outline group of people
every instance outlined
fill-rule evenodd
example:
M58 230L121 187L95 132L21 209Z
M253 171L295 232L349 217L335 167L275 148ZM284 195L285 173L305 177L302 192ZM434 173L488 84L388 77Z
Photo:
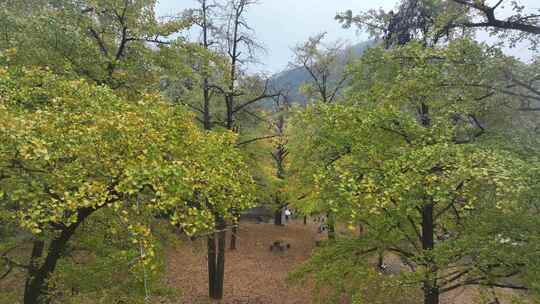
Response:
M320 224L319 225L317 231L318 233L322 233L326 231L328 228L328 226L326 222L326 216L324 215L317 215L313 217L313 221ZM291 219L292 221L293 215L293 210L288 207L284 207L283 211L284 220L284 224L288 224Z
M313 221L316 223L320 223L319 224L317 231L318 233L322 233L326 231L328 228L328 226L326 222L326 216L324 215L317 215L313 217ZM283 211L285 222L286 225L292 217L293 215L293 210L288 207L285 207Z

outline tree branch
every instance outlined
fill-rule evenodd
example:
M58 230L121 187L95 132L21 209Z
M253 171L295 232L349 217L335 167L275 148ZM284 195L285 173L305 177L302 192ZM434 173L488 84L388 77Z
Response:
M261 140L273 138L280 136L278 135L270 135L268 136L264 136L255 138L245 141L241 142L236 144L236 147L239 147L245 145Z

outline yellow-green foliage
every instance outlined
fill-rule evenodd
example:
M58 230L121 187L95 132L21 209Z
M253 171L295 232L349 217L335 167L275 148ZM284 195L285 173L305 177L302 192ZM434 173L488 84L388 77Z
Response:
M353 230L359 224L365 227L361 251L373 248L372 254L384 251L399 255L413 269L400 273L403 286L427 281L438 286L443 291L457 284L490 284L511 273L518 273L527 279L528 286L535 287L538 281L538 267L526 267L538 259L537 235L529 232L538 226L536 200L532 177L538 175L536 157L525 159L521 155L507 149L502 137L496 137L495 131L507 122L490 120L491 114L498 111L497 96L487 96L481 84L491 81L495 67L504 62L504 57L468 40L461 40L439 49L427 48L414 43L391 50L371 49L354 68L355 78L348 92L347 100L335 105L316 104L298 113L292 130L296 165L303 170L303 184L308 187L309 199L303 208L322 211L332 211ZM433 231L428 230L436 240L434 248L426 248L423 232L425 219L423 209L427 205L433 206ZM467 272L453 281L444 276L453 269ZM337 270L336 277L344 274Z
M66 80L45 70L29 68L18 69L2 68L0 74L0 162L2 209L9 212L1 214L36 235L46 235L55 231L54 227L69 226L76 222L82 210L96 210L102 208L110 208L120 215L129 226L135 238L142 242L151 233L144 223L130 220L143 208L157 214L168 214L172 223L179 225L189 234L208 230L213 227L214 215L219 214L230 220L232 208L243 209L251 204L252 180L235 145L235 135L229 132L217 133L204 132L195 126L189 113L183 107L173 107L155 94L147 94L136 102L124 102L105 86L95 86L81 80Z

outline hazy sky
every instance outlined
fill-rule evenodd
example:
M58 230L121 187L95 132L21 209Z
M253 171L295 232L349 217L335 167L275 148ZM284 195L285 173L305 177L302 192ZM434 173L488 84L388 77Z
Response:
M286 67L292 56L291 48L296 44L306 40L310 35L326 31L330 40L344 39L354 43L367 40L367 34L357 34L355 29L344 29L333 19L336 13L351 9L356 12L374 8L392 9L398 0L260 0L260 4L251 7L247 16L248 21L253 28L258 39L268 51L259 55L262 65L257 67L251 67L250 70L260 70L272 72L278 72ZM173 15L187 8L196 7L196 2L192 0L159 0L157 11L159 15ZM530 52L524 47L509 52L526 60L531 57ZM536 9L540 8L540 0L521 0L522 4Z
M247 16L248 21L253 28L258 39L267 50L266 54L260 54L260 60L263 64L256 70L276 72L286 67L291 58L291 48L296 44L306 40L309 36L321 32L326 31L330 40L345 39L352 43L364 41L368 37L364 34L358 36L355 29L344 29L333 19L336 13L350 9L358 11L376 7L392 8L396 0L374 0L370 1L362 0L261 0L260 4L252 6ZM159 0L157 11L159 15L171 15L187 8L197 7L194 0Z

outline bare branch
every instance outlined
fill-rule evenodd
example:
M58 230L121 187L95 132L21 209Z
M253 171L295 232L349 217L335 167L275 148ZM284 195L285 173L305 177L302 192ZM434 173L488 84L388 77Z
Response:
M236 144L236 147L238 147L252 143L257 141L274 138L279 137L279 135L267 135L269 136L264 136L255 138L245 141L241 142Z

